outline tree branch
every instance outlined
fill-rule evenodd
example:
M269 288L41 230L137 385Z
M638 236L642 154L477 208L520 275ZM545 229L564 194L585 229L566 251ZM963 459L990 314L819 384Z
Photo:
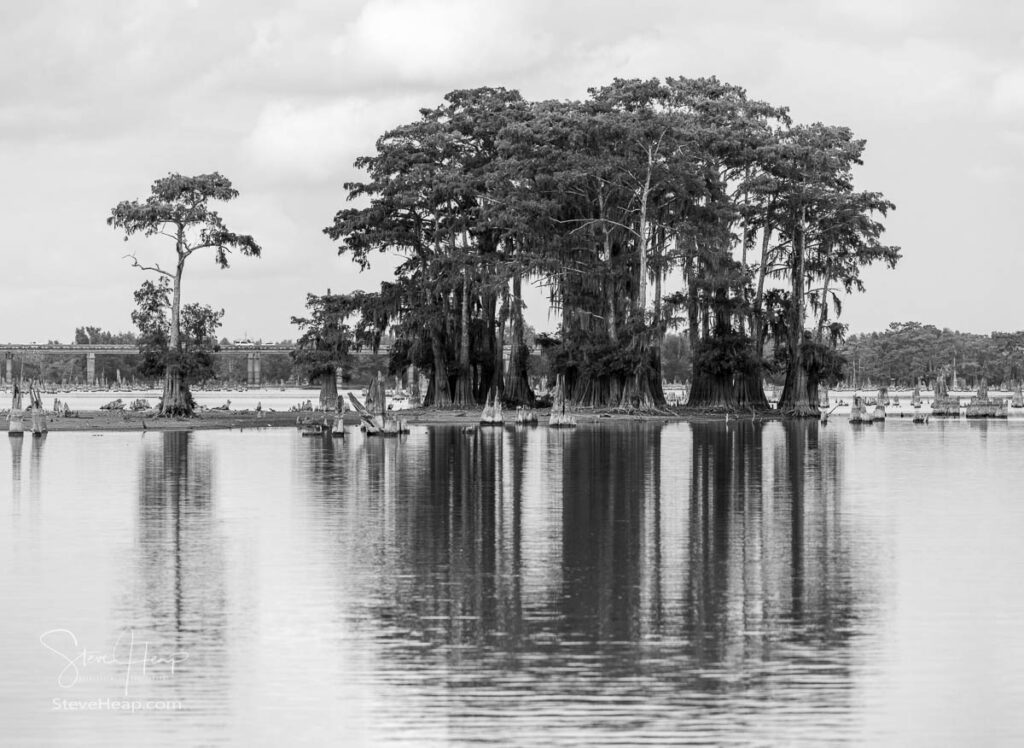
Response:
M129 258L132 262L132 266L143 270L156 272L172 279L176 276L173 274L160 268L159 265L149 266L145 266L139 263L136 256L133 254L125 255L124 258Z
M572 230L571 233L584 229L594 224L607 224L618 227L639 238L639 233L631 227L625 224L606 218L597 218L593 219L554 219L555 223L561 224L574 223L581 223L581 225Z

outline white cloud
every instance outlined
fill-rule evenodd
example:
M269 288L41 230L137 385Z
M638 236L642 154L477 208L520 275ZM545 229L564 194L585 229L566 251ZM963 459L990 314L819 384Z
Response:
M826 5L827 9L841 16L848 22L880 29L905 31L920 26L923 20L935 21L946 13L949 3L936 0L832 0Z
M345 202L341 182L357 176L351 161L373 151L376 139L387 129L416 118L420 107L436 107L447 90L485 85L516 87L528 98L577 98L617 77L713 75L746 88L752 96L790 107L796 120L845 123L870 141L864 186L884 191L901 206L890 226L908 258L895 292L882 285L847 306L854 329L865 329L867 308L885 317L906 298L921 298L948 281L945 260L969 241L1009 255L1014 190L978 189L935 230L934 209L953 183L1006 184L1024 170L1024 67L1019 58L1024 5L1007 3L984 12L952 0L862 0L705 3L651 0L260 0L192 4L107 0L97 8L74 0L42 3L0 3L0 161L6 169L0 188L9 210L7 251L19 253L15 272L23 274L6 301L13 310L30 279L51 277L55 261L77 289L52 295L52 304L31 319L0 315L0 339L64 337L75 325L100 323L124 330L137 277L120 257L125 248L102 220L116 200L143 195L153 179L168 171L195 173L217 169L234 179L242 197L223 211L234 229L253 233L267 249L263 261L238 260L227 274L204 262L189 271L195 290L216 301L219 284L245 290L223 300L231 319L244 320L250 333L273 337L291 334L285 316L300 310L304 289L373 287L385 270L360 276L338 259L321 229ZM996 307L990 287L964 287L964 308L1006 319L1014 310ZM993 217L980 225L974 217L985 212ZM268 305L268 296L291 300Z
M888 121L906 123L935 122L937 117L959 117L981 101L983 84L990 72L988 64L976 54L941 41L911 37L894 44L873 46L835 39L808 39L795 41L779 51L779 58L772 70L772 90L786 93L778 103L793 104L796 119L827 118L843 123Z
M268 104L259 115L253 130L243 143L244 152L265 179L312 181L316 182L338 177L339 173L348 172L356 156L370 154L377 138L384 130L417 116L417 107L403 99L382 102L359 98L349 98L327 104L278 101Z
M527 27L525 17L514 5L464 0L372 0L364 6L359 18L336 38L332 46L332 53L362 75L382 76L400 83L440 83L530 68L551 54L552 38L543 26Z
M1024 119L1024 68L1019 67L1005 71L996 77L993 83L990 101L991 110L997 117L1020 120Z

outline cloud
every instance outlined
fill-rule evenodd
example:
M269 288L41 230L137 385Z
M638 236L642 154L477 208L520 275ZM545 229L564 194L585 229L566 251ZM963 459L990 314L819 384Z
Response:
M1018 67L1003 72L994 78L989 102L991 110L998 117L1007 119L1020 120L1024 117L1024 68Z
M97 320L123 330L136 277L121 259L125 247L102 222L116 200L143 195L152 180L168 171L196 173L218 169L232 178L243 196L223 210L233 229L253 233L267 249L263 261L239 260L226 275L205 262L189 270L196 289L217 298L217 283L245 289L224 302L231 318L245 320L251 334L288 335L286 312L300 311L304 290L316 286L371 288L380 277L349 272L321 231L346 200L340 183L357 175L352 160L371 152L383 131L416 118L420 107L438 106L447 90L485 85L517 88L528 98L577 98L617 77L713 75L746 88L751 96L791 107L796 120L844 123L871 141L869 186L882 190L901 206L891 225L908 258L935 256L934 271L942 273L942 259L969 240L1003 252L1013 212L1013 190L980 190L936 231L932 209L950 183L1005 184L1024 169L1024 67L1019 59L1024 3L982 11L952 0L846 0L814 5L802 0L737 0L729 4L648 0L263 0L181 3L111 0L96 4L56 0L46 3L0 3L0 159L6 170L0 189L9 209L7 246L18 252L23 281L8 302L33 278L73 278L82 291L55 294L50 307L29 319L0 316L0 338L48 338ZM857 308L886 313L899 299L880 291L847 306L858 329ZM945 281L928 266L920 277L922 295ZM980 227L970 218L987 209L996 217ZM264 301L281 293L292 299L279 308ZM919 277L900 273L902 285Z
M1018 174L1015 169L1011 168L1004 164L980 163L969 168L968 173L976 180L984 184L992 185L996 185L1004 183L1008 181L1016 181Z
M846 23L873 28L878 30L905 31L913 29L919 34L922 24L929 25L942 22L950 11L955 9L955 5L947 0L832 0L825 7L826 12L831 12L841 17Z
M389 79L399 84L438 84L461 79L485 77L497 73L506 74L531 67L550 56L553 43L550 33L543 27L529 27L524 23L525 17L513 4L484 3L473 0L373 0L364 6L357 20L333 41L331 52L358 74Z
M384 130L418 116L416 103L401 98L382 102L359 98L349 98L329 103L275 101L266 105L257 118L254 128L242 145L244 153L261 174L260 179L317 182L338 178L339 173L350 171L355 157L372 153L375 141Z

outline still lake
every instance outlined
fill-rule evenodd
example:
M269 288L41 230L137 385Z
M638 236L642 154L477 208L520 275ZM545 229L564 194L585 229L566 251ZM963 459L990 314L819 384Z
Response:
M883 425L796 423L599 423L569 431L416 426L401 439L369 438L350 428L346 440L305 439L292 429L163 433L55 433L0 442L0 745L577 745L759 744L1020 745L1024 730L1024 420L911 422L892 418Z

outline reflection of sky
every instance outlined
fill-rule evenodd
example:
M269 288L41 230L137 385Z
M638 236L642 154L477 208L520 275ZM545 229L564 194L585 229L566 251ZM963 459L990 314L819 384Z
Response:
M848 470L857 480L844 494L854 516L877 538L878 563L885 569L879 608L885 620L876 666L880 672L867 696L874 709L867 711L867 728L888 731L920 731L948 744L976 743L986 736L1004 744L1024 735L1024 718L1018 706L1024 702L1024 641L1020 627L1024 617L1024 596L1021 592L1024 558L1020 538L1024 536L1024 508L1018 500L1020 486L1024 484L1024 466L1018 458L1024 448L1024 427L1004 422L939 422L925 430L910 428L863 434L855 449L846 451Z

